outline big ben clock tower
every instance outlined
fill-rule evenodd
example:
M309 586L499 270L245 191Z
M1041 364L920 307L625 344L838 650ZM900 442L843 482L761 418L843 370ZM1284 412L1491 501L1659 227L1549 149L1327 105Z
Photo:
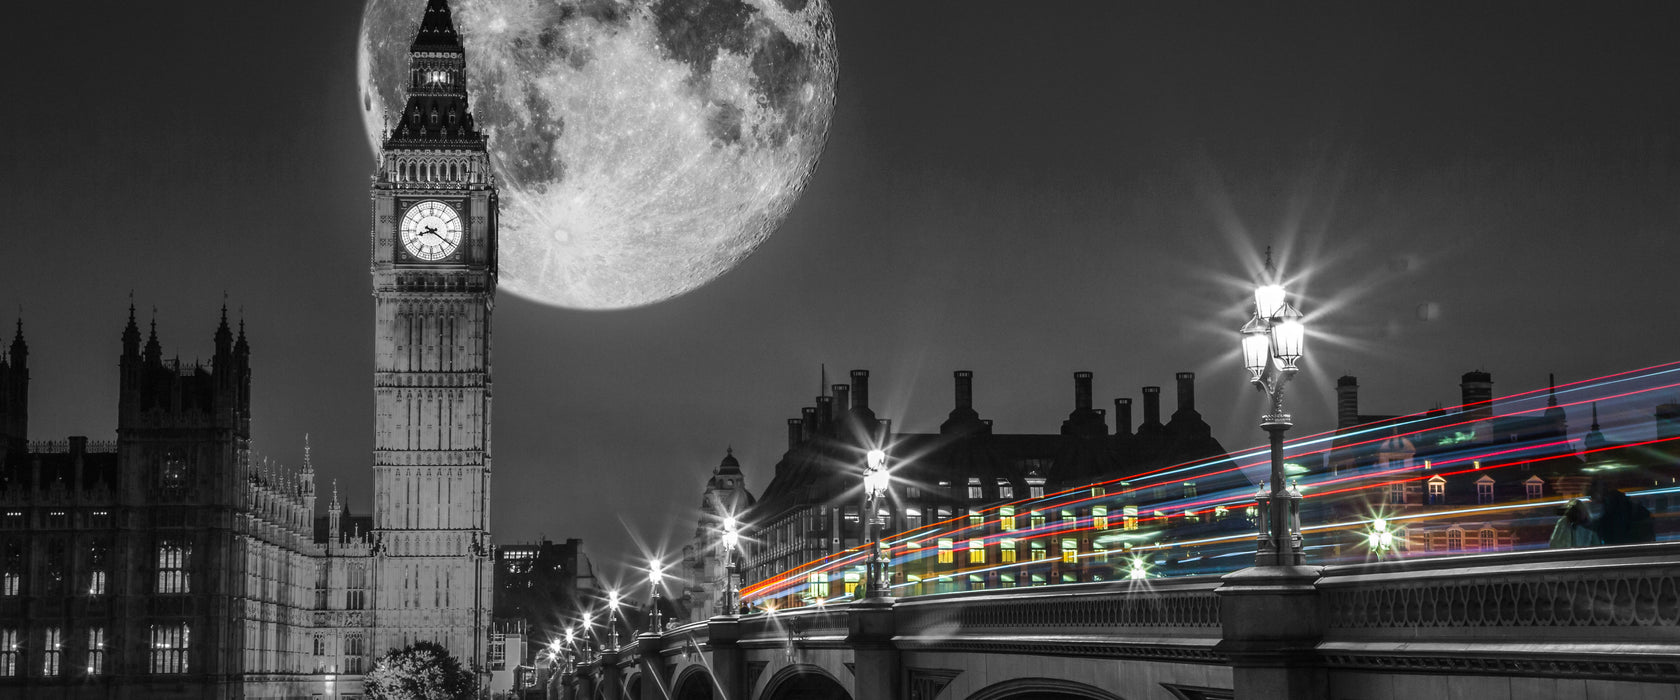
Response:
M475 127L468 103L464 51L445 0L428 0L410 55L406 106L386 134L373 186L372 277L376 311L376 396L373 649L380 652L424 640L440 643L465 664L483 666L491 600L488 520L491 474L491 318L496 287L497 192L489 170L486 137Z

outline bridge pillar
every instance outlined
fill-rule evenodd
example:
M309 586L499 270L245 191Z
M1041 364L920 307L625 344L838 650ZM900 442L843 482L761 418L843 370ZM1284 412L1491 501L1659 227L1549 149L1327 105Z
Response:
M622 696L622 672L618 664L620 659L620 652L616 649L608 651L602 651L599 657L599 673L595 685L604 700L625 700Z
M740 638L739 619L725 614L708 619L708 642L712 655L711 673L724 698L746 698L751 689L746 687L743 676L744 664L744 655L738 643Z
M854 679L853 698L876 700L899 700L902 696L900 692L901 660L900 653L892 641L896 631L891 598L867 599L853 605L849 612L847 644L854 649Z
M1226 654L1232 668L1235 700L1257 700L1288 697L1294 700L1325 700L1328 696L1327 675L1315 652L1323 631L1315 582L1319 577L1319 566L1258 566L1225 575L1218 590L1223 639L1215 648Z
M589 667L580 667L566 693L562 696L564 700L594 700L594 690L599 672L599 665ZM593 671L587 670L592 667Z
M569 669L561 673L552 673L546 686L545 699L550 700L577 700L577 675Z
M668 679L663 678L662 648L661 635L654 633L644 633L638 636L639 663L642 673L639 698L629 698L625 700L666 700L671 689L667 685Z

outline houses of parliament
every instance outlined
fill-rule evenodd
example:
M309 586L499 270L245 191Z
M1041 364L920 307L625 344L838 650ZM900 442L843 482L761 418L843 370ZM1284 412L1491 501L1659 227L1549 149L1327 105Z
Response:
M483 135L469 111L464 51L446 0L429 0L410 49L411 81L403 114L386 135L372 186L371 267L375 307L373 513L353 518L336 490L317 484L306 445L303 465L292 468L253 458L251 442L252 351L241 321L230 325L225 307L212 335L211 361L189 365L167 357L154 325L145 334L131 307L121 338L116 440L29 441L29 351L21 321L0 363L0 698L361 698L362 676L381 652L422 640L440 643L466 666L484 668L491 607L490 474L490 322L494 304L497 194Z

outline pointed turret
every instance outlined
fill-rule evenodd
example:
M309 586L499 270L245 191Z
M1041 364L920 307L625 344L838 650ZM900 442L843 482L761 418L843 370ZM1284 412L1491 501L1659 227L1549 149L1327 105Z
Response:
M214 336L215 348L215 357L219 360L232 354L233 336L228 323L227 307L225 302L221 309L220 322Z
M474 125L468 106L464 49L446 0L429 0L412 44L409 57L411 78L403 113L388 135L385 148L410 148L443 142L483 145L484 138Z
M124 357L139 359L140 333L136 321L134 304L130 303L128 321L122 335Z
M328 543L339 543L341 532L342 507L340 503L336 479L332 483L332 488L328 511Z
M452 13L446 0L429 0L418 30L410 50L417 53L425 51L464 52L452 20Z
M1559 435L1567 436L1567 418L1565 410L1558 403L1554 374L1548 374L1549 388L1548 407L1544 414L1549 419L1555 421Z
M13 368L26 367L28 352L23 333L23 322L20 316L16 322L15 335L10 347L10 361Z
M1597 402L1593 402L1592 407L1592 422L1588 433L1583 439L1583 445L1586 450L1594 450L1603 448L1608 444L1608 440L1601 431L1598 416Z
M158 340L156 326L156 312L154 308L153 317L150 323L150 330L147 342L145 347L144 360L147 365L154 367L161 365L162 361L161 354L161 346Z

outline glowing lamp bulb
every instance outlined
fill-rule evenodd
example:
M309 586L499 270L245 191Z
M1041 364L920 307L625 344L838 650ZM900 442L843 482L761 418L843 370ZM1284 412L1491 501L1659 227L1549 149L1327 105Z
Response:
M869 469L878 471L884 469L886 460L886 456L884 451L879 449L871 449L866 456L866 462Z
M1281 312L1284 305L1285 291L1281 285L1272 284L1262 286L1256 289L1254 294L1258 316L1263 319L1269 319L1275 317Z
M620 604L620 600L619 593L615 590L610 590L608 597L608 606L614 610L618 608Z
M722 525L724 532L734 532L738 530L738 524L736 520L733 516L727 516L723 521Z
M575 635L573 627L567 627L564 632L565 636L565 641L569 644L575 641Z
M878 496L886 491L888 487L890 478L888 474L882 470L872 470L865 476L865 487L871 496Z
M1244 367L1251 373L1251 379L1259 379L1266 370L1270 362L1271 342L1267 334L1266 325L1256 316L1241 329Z
M648 576L649 584L657 586L661 581L663 576L661 564L658 562L650 562L650 567Z
M1272 352L1281 362L1285 369L1293 368L1296 362L1303 355L1304 335L1304 326L1301 320L1301 314L1293 309L1286 306L1281 321L1273 325L1271 330Z
M1129 578L1134 580L1147 579L1147 570L1143 560L1134 558L1130 564Z

